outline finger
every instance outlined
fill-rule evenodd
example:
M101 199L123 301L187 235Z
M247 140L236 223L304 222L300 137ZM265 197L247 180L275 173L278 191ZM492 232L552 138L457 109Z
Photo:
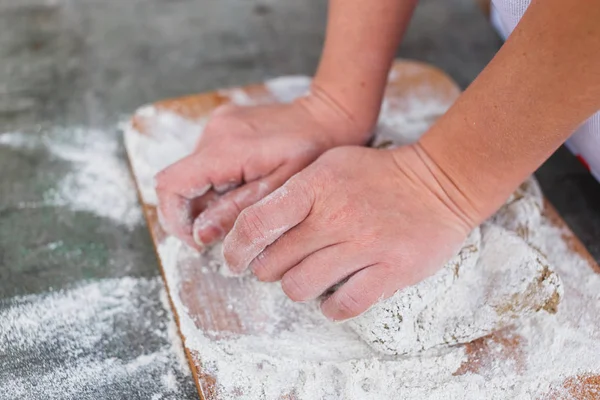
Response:
M157 212L159 223L166 232L175 236L189 245L194 248L198 248L191 235L192 231L191 209L191 205L190 201L177 195L173 195L164 197L157 208Z
M309 214L312 207L314 195L310 187L303 179L299 173L278 189L254 205L247 208L241 212L234 225L232 230L224 240L224 256L232 272L239 273L245 270L253 259L282 235L305 219Z
M220 157L213 157L204 152L200 152L192 154L178 161L157 174L155 178L155 182L157 192L163 193L172 193L188 199L199 197L205 194L213 187L224 187L242 182L242 170L237 167L238 163L225 162L232 159L230 154L226 159L219 153Z
M398 289L396 280L392 279L394 275L394 268L387 264L377 264L358 271L345 283L323 302L321 309L324 315L331 320L338 321L354 317L364 312L377 302L393 295Z
M331 237L335 235L324 235L322 230L315 226L315 221L309 217L288 231L267 247L255 258L251 262L249 267L259 280L269 282L280 280L287 271L298 264L304 259L314 253L334 244Z
M240 183L235 181L231 181L225 184L217 185L216 184L213 188L213 190L217 193L222 195L230 191L235 189L240 186Z
M159 222L166 232L175 236L189 245L199 250L203 249L195 243L192 236L192 218L208 205L215 201L217 197L215 192L210 192L203 196L193 200L189 200L177 195L167 196L163 197L163 201L159 203L157 211ZM167 219L165 215L171 216Z
M345 243L339 243L320 250L310 255L288 271L283 277L281 282L282 288L286 295L294 301L306 301L316 299L331 288L365 266L367 255L353 244Z
M180 238L188 243L193 242L192 233L192 225L195 218L198 214L194 212L191 200L200 198L200 202L206 203L209 198L215 194L209 190L214 186L222 188L226 185L230 185L239 178L240 174L235 171L215 168L215 163L209 162L210 158L203 157L202 153L195 153L181 160L162 171L156 176L156 192L164 226L168 232Z
M241 211L259 201L282 185L292 172L290 167L281 167L267 177L246 184L225 194L216 202L205 209L196 219L193 226L193 232L194 240L200 245L205 246L211 244L220 239L230 230Z

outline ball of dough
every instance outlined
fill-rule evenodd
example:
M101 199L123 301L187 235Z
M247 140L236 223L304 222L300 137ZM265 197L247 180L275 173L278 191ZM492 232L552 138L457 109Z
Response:
M507 229L516 233L528 242L532 233L540 224L544 205L543 194L535 178L530 177L512 194L504 205L496 212L492 218L493 222Z

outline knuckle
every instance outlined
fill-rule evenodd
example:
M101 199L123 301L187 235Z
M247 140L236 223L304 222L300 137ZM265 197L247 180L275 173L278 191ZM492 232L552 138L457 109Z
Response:
M287 193L291 193L294 197L298 205L305 208L311 208L316 196L315 189L317 186L314 182L314 178L303 171L290 178L286 184L282 187Z
M340 293L337 297L336 305L340 313L343 317L348 318L356 316L360 314L362 307L361 301L354 293L345 291Z
M282 277L281 285L283 291L293 302L299 302L306 301L307 299L306 291L296 275L292 273L288 273Z
M246 239L256 237L262 237L264 230L264 225L262 219L257 211L253 208L247 208L241 212L238 218L238 231L241 236Z

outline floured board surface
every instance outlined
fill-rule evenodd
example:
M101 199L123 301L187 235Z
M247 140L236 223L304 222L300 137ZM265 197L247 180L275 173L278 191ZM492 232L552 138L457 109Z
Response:
M600 398L600 357L589 354L600 354L600 277L597 265L551 207L546 205L544 222L533 241L555 266L565 285L565 298L557 314L540 316L472 343L414 357L383 357L375 353L343 324L332 324L319 314L317 304L296 304L285 298L278 284L263 284L249 277L229 279L218 271L220 259L217 248L200 256L165 234L157 220L152 179L156 172L192 151L209 113L219 105L231 102L246 105L289 101L306 92L310 80L303 77L286 77L247 87L230 89L160 102L138 110L125 130L126 145L146 216L200 395L203 399L313 399L540 398ZM439 70L420 63L398 61L391 72L374 145L403 144L415 139L446 111L459 94L457 86Z

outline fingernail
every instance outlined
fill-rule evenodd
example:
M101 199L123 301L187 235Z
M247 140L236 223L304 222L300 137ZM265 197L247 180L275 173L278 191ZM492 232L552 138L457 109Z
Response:
M339 322L339 320L337 320L329 313L327 302L328 299L323 299L325 300L321 301L320 308L321 312L329 321L334 322Z
M194 229L192 233L192 236L195 243L200 246L204 247L204 244L199 236L199 231L195 229Z
M238 183L234 181L229 182L225 184L219 185L214 186L214 189L217 193L222 194L227 192L237 187Z
M221 238L224 233L222 226L210 215L206 215L205 213L201 213L194 222L192 232L193 237L195 242L202 246L206 246Z
M209 184L199 188L190 188L184 193L183 194L187 199L191 199L199 197L205 194L212 188L212 184Z
M233 230L232 230L224 237L223 241L222 252L223 259L224 259L228 269L234 273L237 271L244 270L240 268L236 268L237 266L232 264L230 259L227 257L227 253L229 253L230 248L233 244L234 240L232 234L233 236Z
M322 312L323 314L329 321L334 322L339 322L339 321L332 317L328 315L324 312Z
M237 269L233 268L226 258L225 255L226 250L225 249L225 245L223 245L222 248L221 254L222 258L224 261L224 265L223 265L227 271L227 275L234 276L240 276L241 274Z
M265 257L265 253L264 251L260 253L259 253L257 257L249 263L249 268L252 272L252 273L256 274L256 270L259 269L259 263L255 262L257 260L261 260Z

